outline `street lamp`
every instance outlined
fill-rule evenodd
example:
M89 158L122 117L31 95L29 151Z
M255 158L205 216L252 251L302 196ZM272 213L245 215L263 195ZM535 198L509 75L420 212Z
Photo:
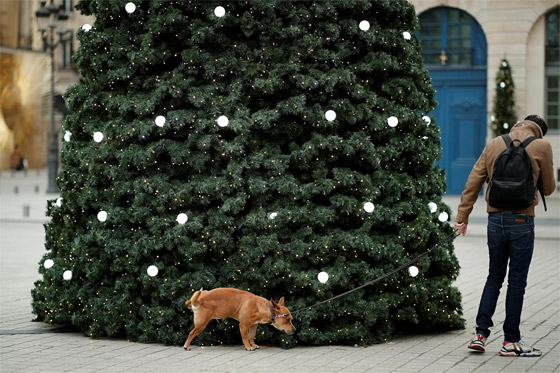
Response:
M54 51L61 42L65 43L65 35L72 32L66 29L66 23L68 16L65 12L62 5L59 7L54 4L54 0L51 0L49 5L45 7L46 1L41 1L41 5L35 14L37 18L38 26L38 30L41 34L43 42L43 50L49 50L51 59L51 83L49 100L50 114L50 132L47 156L48 182L47 193L58 193L59 191L56 185L56 179L58 172L58 157L59 149L57 132L55 128L54 111L54 74L55 70ZM55 34L57 34L57 38L55 42Z

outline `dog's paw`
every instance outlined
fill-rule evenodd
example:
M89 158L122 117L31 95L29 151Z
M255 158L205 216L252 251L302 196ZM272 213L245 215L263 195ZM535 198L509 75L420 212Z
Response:
M246 351L255 351L256 348L252 346L248 347L245 347Z
M186 346L186 344L184 347L185 351L190 351L191 350L190 346Z

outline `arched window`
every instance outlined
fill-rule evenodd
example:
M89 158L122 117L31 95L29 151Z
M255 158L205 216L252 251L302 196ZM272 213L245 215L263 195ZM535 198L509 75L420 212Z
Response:
M550 129L558 130L560 127L560 41L560 6L546 15L546 30L545 59L546 114L546 119Z
M422 45L422 54L436 92L437 108L429 114L435 118L441 130L442 156L438 163L446 172L447 194L461 194L469 174L485 145L487 126L486 114L487 110L487 47L486 38L480 25L467 11L443 6L430 9L419 15L420 30L417 35Z
M422 46L422 54L427 66L447 66L451 67L468 66L486 66L486 43L484 35L480 26L474 18L467 13L459 9L447 7L436 7L421 14L419 18L420 22L419 38Z

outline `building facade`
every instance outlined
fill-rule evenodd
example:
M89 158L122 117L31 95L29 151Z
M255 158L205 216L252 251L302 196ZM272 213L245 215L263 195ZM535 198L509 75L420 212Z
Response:
M468 174L487 141L493 137L490 128L497 75L502 59L506 58L510 65L515 86L516 113L520 119L529 114L539 114L547 120L550 127L547 136L553 147L556 173L560 165L559 90L560 71L559 56L559 0L410 0L419 16L420 30L417 35L422 44L424 57L437 92L438 108L432 113L442 130L443 157L439 163L446 170L449 194L460 194ZM15 144L19 144L32 169L45 167L48 138L50 131L50 109L48 104L50 71L50 59L44 51L41 37L37 30L35 11L40 7L40 1L22 0L0 0L0 58L2 83L0 93L0 169L9 169L9 156ZM78 43L72 37L55 51L55 93L57 97L56 128L59 129L62 121L61 98L67 87L78 81L78 74L69 60ZM77 0L54 0L70 14L68 28L74 30L86 24L93 24L93 19L81 15L73 9Z
M46 166L47 147L50 133L50 111L49 100L50 94L51 60L48 52L44 50L42 37L38 30L37 20L35 13L41 5L40 0L0 0L0 169L9 169L10 155L16 143L31 168L42 168ZM75 30L87 23L93 24L93 18L83 16L73 8L76 0L54 0L55 4L63 9L69 17L66 26L69 31L54 51L55 69L54 80L55 128L59 137L65 104L62 96L68 87L78 82L79 77L77 71L71 62L72 53L77 49L78 44L73 34ZM50 5L50 0L45 5Z
M539 114L549 123L549 131L546 138L553 146L555 171L559 173L560 160L559 95L560 65L559 58L559 24L560 4L559 0L410 0L419 16L420 30L417 35L422 44L424 57L437 92L438 108L432 113L442 130L443 159L439 162L446 170L449 194L460 194L470 171L487 141L493 137L490 127L493 105L497 87L496 77L504 57L509 63L515 88L515 108L519 120L530 114Z

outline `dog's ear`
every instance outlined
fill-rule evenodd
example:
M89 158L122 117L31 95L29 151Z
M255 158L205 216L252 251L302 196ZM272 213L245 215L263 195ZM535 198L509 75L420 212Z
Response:
M279 309L278 305L271 297L271 300L270 301L274 309Z
M280 306L284 306L285 303L283 302L285 302L284 297L281 297L281 298L278 303Z

